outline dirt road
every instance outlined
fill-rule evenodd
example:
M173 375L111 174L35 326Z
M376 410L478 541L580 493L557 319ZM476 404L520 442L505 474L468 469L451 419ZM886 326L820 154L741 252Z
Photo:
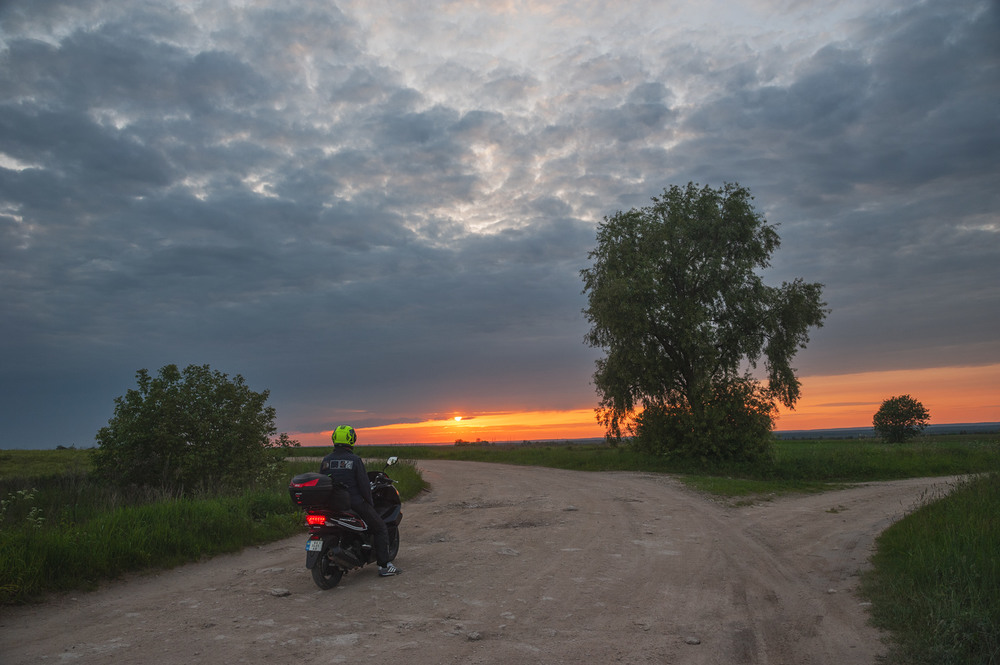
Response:
M137 577L91 593L72 593L39 606L3 609L0 618L0 664L50 663L171 665L185 663L311 664L372 662L420 665L495 663L734 663L871 665L883 649L877 633L866 625L866 609L853 592L875 536L930 492L947 491L948 479L924 479L872 484L816 496L786 498L747 507L728 507L691 491L669 477L632 473L589 473L465 462L419 462L433 490L405 505L398 565L406 572L400 577L381 579L373 566L346 576L337 589L318 591L304 567L304 536L152 575Z

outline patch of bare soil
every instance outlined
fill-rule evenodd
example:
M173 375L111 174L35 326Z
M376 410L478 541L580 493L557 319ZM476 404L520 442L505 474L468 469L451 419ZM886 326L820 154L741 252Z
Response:
M430 461L418 463L433 490L404 505L398 577L381 579L374 565L350 574L332 591L319 591L305 568L304 536L111 585L92 593L73 592L36 606L3 609L0 618L0 664L11 665L47 663L114 664L404 662L410 665L497 663L703 663L872 664L883 650L879 634L867 625L867 608L854 593L859 570L865 567L874 537L930 493L948 491L950 479L922 479L867 484L826 494L779 499L747 507L728 507L689 490L670 477L638 473L590 473L466 462Z

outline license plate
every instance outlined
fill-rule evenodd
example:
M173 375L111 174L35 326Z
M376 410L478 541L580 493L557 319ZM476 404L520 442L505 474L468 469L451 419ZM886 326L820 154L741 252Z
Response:
M323 540L309 540L306 547L307 551L321 551L323 546Z

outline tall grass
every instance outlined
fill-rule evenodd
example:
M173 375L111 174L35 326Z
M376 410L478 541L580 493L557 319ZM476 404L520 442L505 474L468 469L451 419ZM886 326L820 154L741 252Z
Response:
M95 516L83 523L70 522L59 517L39 527L4 528L0 548L0 603L22 602L38 592L87 587L131 571L167 567L194 560L202 556L236 551L250 544L267 542L293 533L301 521L288 507L289 499L269 492L251 492L238 496L198 499L177 498L136 506L121 506Z
M901 664L954 665L995 665L1000 662L1000 474L992 473L963 482L944 499L927 504L883 532L877 540L877 551L872 560L874 567L862 577L862 593L871 600L873 624L890 631L894 639L888 662Z
M58 472L58 458L54 455L43 476L0 476L0 499L4 501L0 519L0 605L26 602L47 592L90 587L129 572L166 568L220 553L237 551L249 545L269 542L304 531L302 513L290 500L287 489L288 477L318 468L315 463L300 462L288 463L284 474L272 484L233 495L182 497L159 491L124 492L91 482L84 469L74 463ZM401 464L388 471L393 478L403 481L397 486L405 500L424 488L413 464Z

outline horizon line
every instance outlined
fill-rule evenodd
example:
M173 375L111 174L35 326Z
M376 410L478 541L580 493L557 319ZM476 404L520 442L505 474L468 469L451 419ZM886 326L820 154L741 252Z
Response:
M828 428L794 429L772 430L773 434L832 432L840 432L869 431L874 429L872 425L863 426ZM974 422L935 423L927 425L927 429L937 428L984 427L1000 429L1000 421L982 421ZM420 446L457 445L454 441L437 441L433 442L398 442L390 443L356 444L360 447ZM604 437L597 437L560 437L540 439L521 439L522 442L540 443L556 441L602 441ZM463 441L463 443L472 445L479 444L516 443L516 439L510 439L503 441L497 439L491 440L482 439L477 441ZM317 448L330 447L331 444L303 444L299 447L306 448L310 447Z

